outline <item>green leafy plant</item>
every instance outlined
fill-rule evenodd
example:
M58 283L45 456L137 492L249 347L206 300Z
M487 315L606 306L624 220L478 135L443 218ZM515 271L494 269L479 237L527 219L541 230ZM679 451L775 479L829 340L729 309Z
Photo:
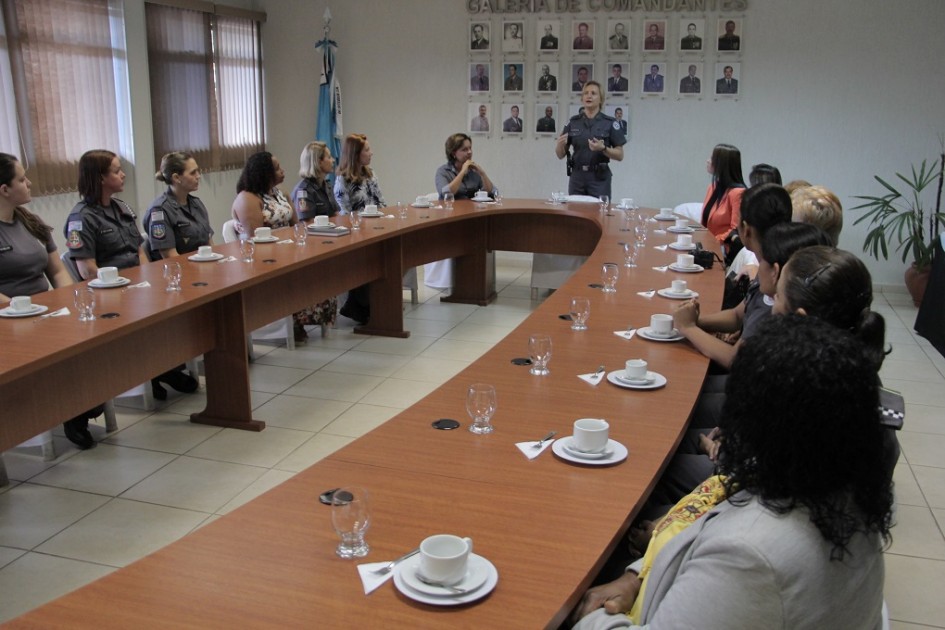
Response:
M877 176L873 177L889 192L882 196L855 196L865 202L850 210L866 210L865 214L856 220L854 225L868 220L870 229L866 236L863 246L874 258L888 259L890 243L895 243L895 251L901 251L903 263L910 258L918 270L923 270L931 266L934 250L934 240L938 235L940 227L945 227L945 213L940 212L941 184L945 162L933 162L930 167L924 159L917 171L915 164L911 168L911 177L896 172L897 181L893 180L896 186ZM925 206L922 199L924 191L933 184L939 179L938 202L934 210Z

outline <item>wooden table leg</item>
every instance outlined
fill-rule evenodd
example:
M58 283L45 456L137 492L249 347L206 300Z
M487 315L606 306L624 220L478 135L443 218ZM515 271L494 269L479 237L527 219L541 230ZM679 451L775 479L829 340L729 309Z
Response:
M384 242L381 252L384 276L370 283L370 318L367 324L355 327L354 332L358 334L403 338L409 337L410 333L403 329L403 268L400 239L391 239Z

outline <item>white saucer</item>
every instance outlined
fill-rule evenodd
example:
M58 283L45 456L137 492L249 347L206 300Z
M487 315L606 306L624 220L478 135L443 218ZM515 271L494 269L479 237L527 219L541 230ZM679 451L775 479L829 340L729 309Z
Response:
M25 311L15 311L10 307L0 309L0 317L13 318L19 318L35 316L45 312L49 309L47 306L32 303L30 309Z
M374 213L367 213L363 212L359 215L363 218L378 218L386 216L385 214L380 212Z
M672 242L668 247L675 250L682 251L690 251L696 248L695 243L687 246L681 245L677 242Z
M89 282L89 286L93 288L115 288L120 287L126 285L130 283L130 279L124 277L120 277L114 282L110 283L106 283L96 278L90 281Z
M637 333L642 338L653 341L670 342L678 341L684 339L685 337L679 333L677 329L672 330L675 334L668 336L658 336L653 334L649 326L638 328Z
M552 443L552 450L556 455L565 460L575 463L593 466L600 466L611 465L622 461L628 457L628 449L620 443L612 439L608 440L608 444L605 450L612 450L612 453L607 457L596 459L588 459L586 455L579 457L571 454L571 451L565 448L566 444L570 439L570 437L556 440Z
M666 228L666 231L674 233L682 233L684 234L689 233L693 233L695 230L691 227L687 227L681 228L673 226Z
M219 253L213 253L208 256L201 256L197 254L188 257L189 260L196 262L207 262L216 261L225 257Z
M690 267L681 267L674 263L668 264L668 268L674 271L684 273L699 273L704 271L703 267L695 264Z
M307 229L311 230L315 229L336 228L338 226L334 223L329 222L328 224L322 225L317 225L313 223L307 225Z
M455 586L466 588L469 592L462 594L453 593L443 587L435 587L424 584L417 579L415 574L420 562L419 556L414 556L402 562L395 568L393 578L395 586L402 594L418 602L442 606L454 606L475 601L489 594L498 583L498 572L494 565L484 557L472 553L469 555L467 576ZM477 587L470 586L484 576Z
M657 373L651 371L647 371L646 376L642 379L630 379L624 376L617 370L615 378L624 384L636 386L643 386L653 384L657 378Z
M267 238L257 237L253 237L253 243L271 243L276 242L280 239L275 236L271 236Z
M608 374L607 378L609 382L619 387L630 389L645 390L657 389L665 386L667 382L667 378L658 373L648 371L648 375L652 373L654 380L649 383L635 383L624 379L622 375L624 371L618 370Z
M657 291L660 296L672 299L691 299L699 297L699 293L689 289L681 293L674 292L671 288L664 288Z
M490 197L480 198L476 198L474 197L470 199L475 202L482 203L493 202L494 200Z
M564 442L565 442L563 448L568 454L582 460L597 460L611 457L615 451L609 442L603 451L594 453L583 452L578 450L572 446L573 436L563 438Z
M654 214L654 219L658 221L675 221L677 217L673 215L664 215L656 214L655 216Z

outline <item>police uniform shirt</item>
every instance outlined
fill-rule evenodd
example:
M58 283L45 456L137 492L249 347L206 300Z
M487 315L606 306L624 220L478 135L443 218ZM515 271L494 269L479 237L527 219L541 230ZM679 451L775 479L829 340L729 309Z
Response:
M138 266L140 262L139 249L143 241L136 223L136 217L131 209L125 203L113 198L108 207L81 201L71 210L64 227L64 233L70 256L72 260L95 259L97 267L114 266L120 269Z
M291 198L297 212L299 219L306 220L312 219L316 216L322 215L333 217L341 211L325 179L320 187L314 178L303 178L296 185L292 191ZM299 206L298 200L300 191L305 191L307 210L303 213L298 210Z
M454 196L455 200L466 199L470 199L475 195L478 190L482 189L483 183L482 177L477 171L470 169L465 174ZM459 172L456 168L453 163L447 163L440 166L437 170L435 176L435 187L441 199L442 193L444 187L450 184ZM494 191L487 191L486 192L491 193Z
M15 217L11 224L0 220L0 293L9 297L34 295L48 290L49 286L45 273L50 255L55 255L56 247L51 236L47 245L43 243L29 232L24 224Z
M191 195L187 196L187 205L182 207L169 187L165 193L153 201L143 220L149 247L154 253L166 249L176 249L179 254L194 252L201 246L209 244L214 233L209 221L208 211L200 199Z
M575 167L590 166L609 162L603 151L592 151L587 144L589 140L595 138L603 140L605 148L623 146L627 140L624 133L616 119L599 111L594 118L590 119L582 114L574 115L566 125L563 133L567 134L574 151L574 163Z

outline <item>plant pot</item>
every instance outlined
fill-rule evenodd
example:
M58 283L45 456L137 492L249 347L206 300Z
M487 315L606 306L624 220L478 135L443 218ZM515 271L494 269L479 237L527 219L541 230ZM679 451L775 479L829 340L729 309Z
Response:
M913 264L906 270L904 278L907 290L908 290L916 307L920 307L929 281L931 266L921 271Z

